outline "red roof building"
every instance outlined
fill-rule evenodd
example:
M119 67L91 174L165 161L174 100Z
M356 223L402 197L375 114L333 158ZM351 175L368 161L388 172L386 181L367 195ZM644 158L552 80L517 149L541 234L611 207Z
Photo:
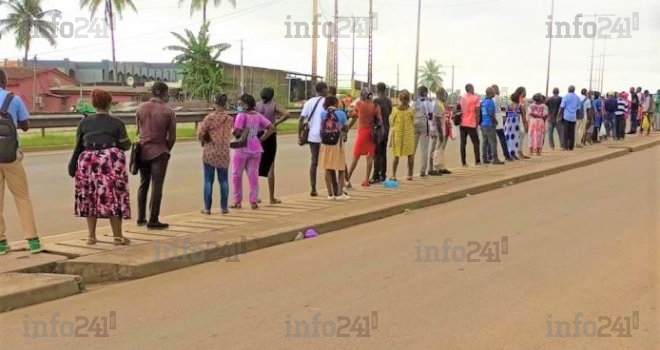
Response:
M5 71L7 72L8 82L7 90L14 93L22 99L30 112L55 112L68 111L71 105L75 104L77 100L70 102L68 97L52 93L51 89L59 86L77 84L76 80L61 72L55 68L48 68L44 67L36 69L20 67L4 67Z

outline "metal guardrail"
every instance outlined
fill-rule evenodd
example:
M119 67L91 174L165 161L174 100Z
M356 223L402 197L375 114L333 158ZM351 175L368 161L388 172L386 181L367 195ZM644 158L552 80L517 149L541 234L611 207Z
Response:
M60 115L34 115L30 117L30 127L34 129L42 129L42 134L45 133L45 129L52 128L62 128L77 127L83 116L82 114L64 114ZM178 123L193 123L197 126L209 112L203 112L177 112L176 114ZM118 113L113 115L119 118L127 125L135 125L135 113ZM300 117L301 110L288 110L292 118ZM232 111L228 113L234 117L238 112Z

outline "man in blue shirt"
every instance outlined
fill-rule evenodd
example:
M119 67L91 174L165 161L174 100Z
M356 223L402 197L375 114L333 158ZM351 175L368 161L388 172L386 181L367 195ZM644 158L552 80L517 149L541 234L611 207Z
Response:
M499 160L497 153L497 136L496 127L498 122L496 116L496 107L493 98L495 95L495 91L492 87L488 87L486 91L486 97L481 102L481 121L480 125L483 138L482 144L483 164L486 164L492 161L492 164L499 165L505 164Z
M578 110L581 105L581 100L575 93L575 86L571 85L568 89L568 94L562 98L559 115L563 115L563 121L564 125L563 132L564 144L562 150L573 150L575 145L575 129Z
M24 236L28 243L29 250L33 253L39 253L42 249L37 233L32 204L29 195L27 177L22 164L23 155L19 148L16 162L8 163L0 163L0 201L4 202L4 187L6 183L10 191L14 197L23 230ZM17 127L26 132L29 128L29 114L25 106L22 101L18 96L14 96L7 110ZM9 249L5 235L6 228L2 208L0 205L0 255L6 254ZM6 72L0 68L0 106L2 106L9 93L6 89L8 79Z

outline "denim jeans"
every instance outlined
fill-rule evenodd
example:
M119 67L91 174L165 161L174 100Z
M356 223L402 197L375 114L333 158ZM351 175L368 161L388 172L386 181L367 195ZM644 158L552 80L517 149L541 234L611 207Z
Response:
M554 131L556 130L560 143L561 148L564 148L564 144L561 131L560 129L561 125L561 122L549 122L548 124L548 128L547 137L549 144L550 148L554 149L555 147Z
M213 186L216 170L220 187L220 197L221 209L226 210L228 207L229 187L228 180L228 168L216 168L208 164L204 163L204 191L203 195L204 199L205 210L211 210L212 204L212 198Z

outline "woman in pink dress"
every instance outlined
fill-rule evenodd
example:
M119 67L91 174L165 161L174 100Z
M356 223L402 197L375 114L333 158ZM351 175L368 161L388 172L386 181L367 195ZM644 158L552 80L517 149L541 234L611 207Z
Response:
M543 103L544 97L539 92L533 96L533 104L530 105L528 110L529 122L528 121L529 129L529 133L530 153L538 155L541 155L541 151L543 147L545 128L545 121L549 114L548 107Z

